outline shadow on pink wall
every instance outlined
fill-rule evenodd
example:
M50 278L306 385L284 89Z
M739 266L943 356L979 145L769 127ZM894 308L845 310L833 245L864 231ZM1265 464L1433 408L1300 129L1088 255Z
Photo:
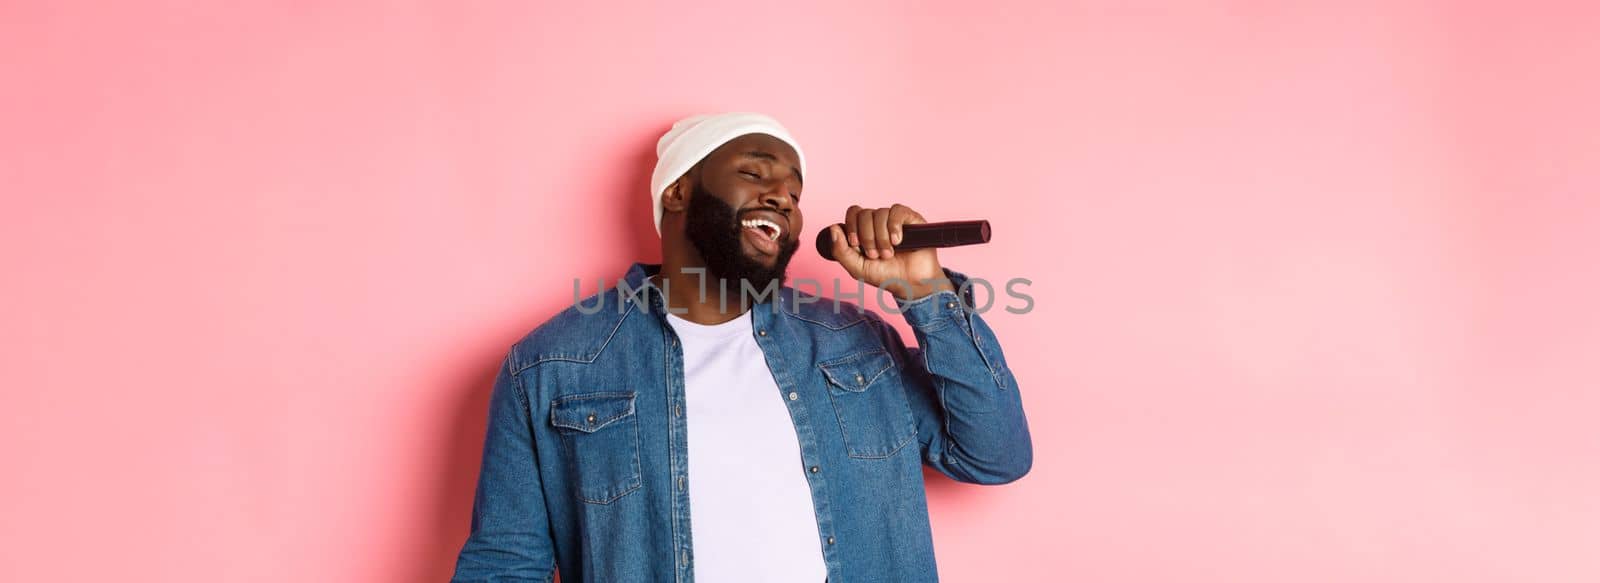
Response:
M487 409L494 378L505 355L504 351L481 354L458 368L458 379L449 393L457 396L453 407L444 407L439 414L449 416L450 422L437 424L450 429L433 440L441 449L432 459L441 461L431 467L424 466L435 485L430 496L417 502L424 508L431 509L431 529L418 537L425 541L423 550L414 557L406 580L418 583L436 583L450 580L457 556L470 528L471 513L486 427ZM591 207L602 212L610 209L616 220L612 223L627 242L624 255L605 261L617 275L634 261L660 262L660 252L652 217L639 202L643 193L647 192L654 163L656 138L667 129L663 127L653 132L643 132L629 149L633 173L617 191L604 193L605 200ZM527 311L538 317L515 337L493 344L508 347L523 334L570 305L569 287L555 286L529 294L537 308ZM545 217L549 221L570 220L566 217ZM439 353L449 353L448 347L441 347ZM540 228L538 224L528 224L529 229Z

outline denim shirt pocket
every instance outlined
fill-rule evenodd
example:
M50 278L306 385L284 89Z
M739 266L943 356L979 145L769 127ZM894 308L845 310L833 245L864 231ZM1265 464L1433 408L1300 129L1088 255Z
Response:
M915 438L914 419L901 387L900 375L890 354L882 349L872 349L817 364L828 384L828 393L841 428L848 455L854 458L888 458Z
M639 488L641 484L641 473L639 461L639 433L633 392L597 392L566 396L551 402L551 423L561 436L570 474L575 479L579 500L593 504L608 504Z

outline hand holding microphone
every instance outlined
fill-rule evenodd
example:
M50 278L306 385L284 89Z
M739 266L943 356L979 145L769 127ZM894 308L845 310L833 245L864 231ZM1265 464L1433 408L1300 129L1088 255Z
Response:
M864 208L853 204L846 212L844 223L828 226L817 235L817 250L825 258L839 262L852 277L890 292L904 300L915 299L948 287L949 283L937 281L945 277L937 258L935 248L988 242L990 232L987 221L961 221L942 223L929 223L915 210L898 203L887 208Z

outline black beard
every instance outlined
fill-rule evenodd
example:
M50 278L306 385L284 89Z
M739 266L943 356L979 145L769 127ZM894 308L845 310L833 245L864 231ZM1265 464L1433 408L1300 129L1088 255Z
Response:
M742 295L740 282L749 282L757 296L772 286L774 290L782 287L788 265L799 245L798 238L780 239L776 259L770 268L743 253L742 229L733 207L704 189L703 185L696 183L686 211L686 236L705 260L707 270L711 276L725 280L729 286L728 292Z

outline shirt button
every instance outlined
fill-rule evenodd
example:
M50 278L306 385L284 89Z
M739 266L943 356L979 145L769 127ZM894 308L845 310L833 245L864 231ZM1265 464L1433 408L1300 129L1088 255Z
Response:
M767 332L763 329L758 331L758 334L763 337L767 335Z
M810 466L809 471L814 474L819 472L820 468L817 466Z
M596 421L596 415L590 413L587 417L587 422L590 424L594 424Z
M680 417L682 416L682 409L681 405L677 405L679 406L675 406L675 416Z
M798 395L797 392L789 392L788 395L789 400L793 401L798 399Z
M854 376L854 380L859 384L861 384L865 381L863 375L859 374L859 373Z
M955 302L948 302L946 306L948 308L955 308L956 306Z
M827 544L831 545L835 544L835 539L832 535L827 538Z

